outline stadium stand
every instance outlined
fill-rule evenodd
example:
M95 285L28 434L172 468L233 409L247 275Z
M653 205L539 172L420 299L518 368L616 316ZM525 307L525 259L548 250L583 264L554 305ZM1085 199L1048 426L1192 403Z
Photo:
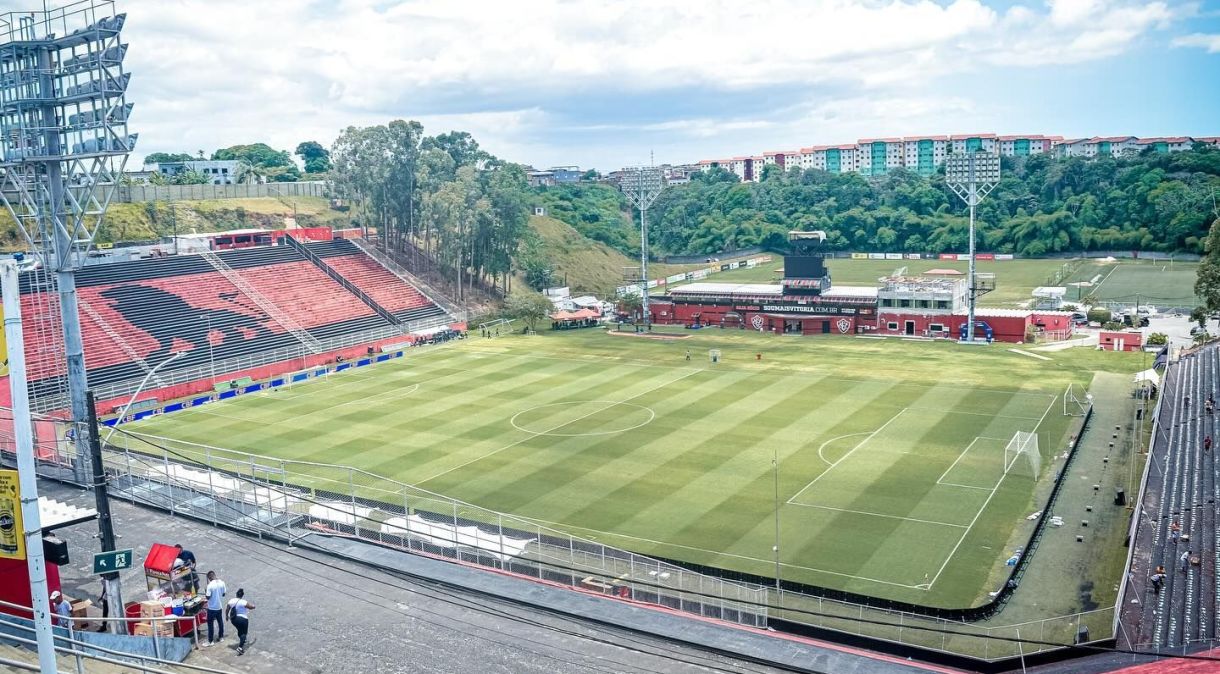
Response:
M306 244L309 251L341 276L338 280L295 246L280 245L98 265L84 268L77 278L85 357L91 386L119 390L126 381L133 387L170 353L186 352L159 375L237 361L248 367L275 362L293 349L310 352L374 341L449 322L452 317L414 288L346 240ZM62 338L51 315L56 294L38 285L41 275L27 274L22 277L22 305L27 334L39 333L39 338L26 340L32 395L37 398L63 391L63 357L46 357L48 349L62 354ZM359 293L376 298L372 306ZM400 319L391 323L385 311Z
M1208 643L1215 639L1218 589L1217 544L1220 538L1216 508L1220 493L1214 447L1210 447L1207 438L1217 438L1217 413L1206 412L1208 397L1217 395L1216 383L1220 375L1220 347L1210 345L1183 356L1169 371L1161 393L1165 398L1154 444L1146 492L1140 515L1151 525L1136 540L1141 563L1136 564L1132 582L1147 592L1136 596L1140 600L1137 643L1151 649L1179 648ZM1165 575L1160 592L1156 592L1150 579L1163 566Z

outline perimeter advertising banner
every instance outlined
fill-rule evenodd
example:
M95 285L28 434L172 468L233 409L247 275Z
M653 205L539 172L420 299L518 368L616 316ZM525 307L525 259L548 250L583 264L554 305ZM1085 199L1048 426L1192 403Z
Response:
M868 253L851 253L851 259L869 259Z
M0 470L0 558L20 560L25 560L24 537L24 530L22 521L19 480L17 470Z

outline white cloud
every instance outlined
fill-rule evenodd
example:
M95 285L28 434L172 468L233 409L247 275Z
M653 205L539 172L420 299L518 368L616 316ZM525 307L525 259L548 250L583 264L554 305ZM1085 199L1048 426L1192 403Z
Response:
M511 152L544 146L547 126L582 123L554 118L552 103L594 96L621 97L714 90L741 97L759 90L792 89L790 100L803 101L813 90L867 90L896 101L949 75L1002 65L1037 66L1082 62L1118 54L1152 31L1167 26L1180 11L1164 2L1052 0L1045 6L1014 6L1000 13L978 0L769 0L535 1L523 3L434 0L119 0L129 17L124 37L132 44L127 61L134 78L130 98L137 106L132 128L141 132L141 151L205 149L263 139L285 148L310 138L329 143L343 126L378 123L397 117L420 119L431 133L459 127L472 132L492 152L525 161ZM784 122L734 114L647 111L651 116L634 128L703 137L782 126Z
M1172 41L1172 45L1176 47L1192 47L1203 48L1209 53L1220 53L1220 34L1211 34L1195 33L1189 35L1177 37Z

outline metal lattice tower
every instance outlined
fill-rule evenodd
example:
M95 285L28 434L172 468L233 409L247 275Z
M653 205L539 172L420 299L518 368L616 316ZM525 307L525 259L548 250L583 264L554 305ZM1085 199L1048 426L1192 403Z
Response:
M648 236L647 211L665 187L662 170L654 166L624 168L625 175L620 184L622 190L634 206L639 209L641 224L641 263L640 272L637 279L640 285L642 317L645 323L651 323L651 318L648 306L649 293L648 282Z
M127 15L115 13L114 0L79 0L58 8L4 14L0 16L0 196L41 268L23 280L23 287L42 290L42 295L28 294L34 326L29 339L35 349L58 347L64 367L42 369L59 382L39 381L36 371L30 374L34 410L62 409L69 402L78 445L73 464L81 480L87 476L84 424L87 418L85 395L87 383L74 274L87 256L137 137L126 130L131 108L125 97L130 75L124 72L123 62L127 48L120 36ZM61 335L48 334L58 327Z
M974 343L976 303L979 289L976 276L975 241L975 209L982 199L993 190L1000 180L1000 158L998 154L979 152L970 152L963 154L953 154L948 156L946 163L946 184L969 206L969 248L968 309L966 342Z

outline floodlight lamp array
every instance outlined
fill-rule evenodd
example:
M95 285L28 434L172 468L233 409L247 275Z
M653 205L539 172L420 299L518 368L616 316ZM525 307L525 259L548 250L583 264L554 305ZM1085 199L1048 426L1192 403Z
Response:
M999 182L1000 176L1000 158L998 154L983 152L950 155L946 160L946 182L950 184L991 183Z

